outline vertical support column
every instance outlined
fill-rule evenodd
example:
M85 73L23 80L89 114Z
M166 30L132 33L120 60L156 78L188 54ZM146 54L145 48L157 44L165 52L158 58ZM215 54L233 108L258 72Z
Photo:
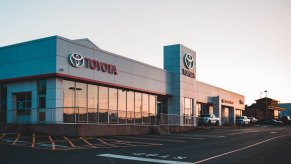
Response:
M180 119L180 126L184 126L184 97L181 96L180 99L180 109L179 107L180 111L179 112L180 117L179 121Z
M222 125L222 121L221 116L222 118L221 111L221 103L220 98L218 95L217 97L213 97L213 115L214 113L216 117L219 117L219 125Z
M15 121L16 113L17 112L12 111L13 105L12 103L16 101L13 100L13 98L11 90L11 85L7 85L7 101L6 99L7 107L7 118L6 122L8 123L12 123L14 119L15 122L16 120Z
M197 122L196 111L199 109L196 109L196 103L197 103L196 99L193 99L193 116L194 126L197 126Z
M235 107L231 108L229 113L231 120L230 118L231 122L230 123L234 125L235 123L235 118L236 120L235 115L235 108L233 108Z

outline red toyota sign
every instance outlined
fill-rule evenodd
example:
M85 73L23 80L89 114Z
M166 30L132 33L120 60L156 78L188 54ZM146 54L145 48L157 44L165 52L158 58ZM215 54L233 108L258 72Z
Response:
M77 53L73 53L69 56L69 60L71 63L71 65L77 68L82 67L85 65L85 68L91 68L89 69L105 72L107 72L111 74L117 75L117 70L115 65L110 64L103 62L98 61L98 60L87 58L83 58L83 56Z

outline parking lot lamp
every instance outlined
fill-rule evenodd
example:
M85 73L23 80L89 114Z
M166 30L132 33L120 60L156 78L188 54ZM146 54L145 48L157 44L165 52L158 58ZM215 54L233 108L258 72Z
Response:
M263 91L266 93L266 120L268 116L267 103L267 90Z

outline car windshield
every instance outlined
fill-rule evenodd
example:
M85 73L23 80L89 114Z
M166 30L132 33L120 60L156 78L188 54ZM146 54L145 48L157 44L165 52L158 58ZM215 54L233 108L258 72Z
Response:
M210 117L210 114L203 114L201 115L199 116L201 117Z
M255 117L248 117L249 119L253 119Z
M244 117L237 117L237 119L244 119Z

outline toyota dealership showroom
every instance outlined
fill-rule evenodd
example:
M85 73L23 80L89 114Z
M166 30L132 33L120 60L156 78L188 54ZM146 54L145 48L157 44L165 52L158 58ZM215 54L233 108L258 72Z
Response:
M5 123L48 124L72 124L76 123L97 124L150 125L160 124L164 125L197 126L197 117L202 114L215 114L220 120L219 124L223 125L235 123L235 117L241 115L244 108L244 96L197 80L196 63L196 52L180 44L164 46L164 69L159 68L103 50L88 39L72 40L58 36L48 37L7 46L0 48L0 75L1 97L0 122Z

